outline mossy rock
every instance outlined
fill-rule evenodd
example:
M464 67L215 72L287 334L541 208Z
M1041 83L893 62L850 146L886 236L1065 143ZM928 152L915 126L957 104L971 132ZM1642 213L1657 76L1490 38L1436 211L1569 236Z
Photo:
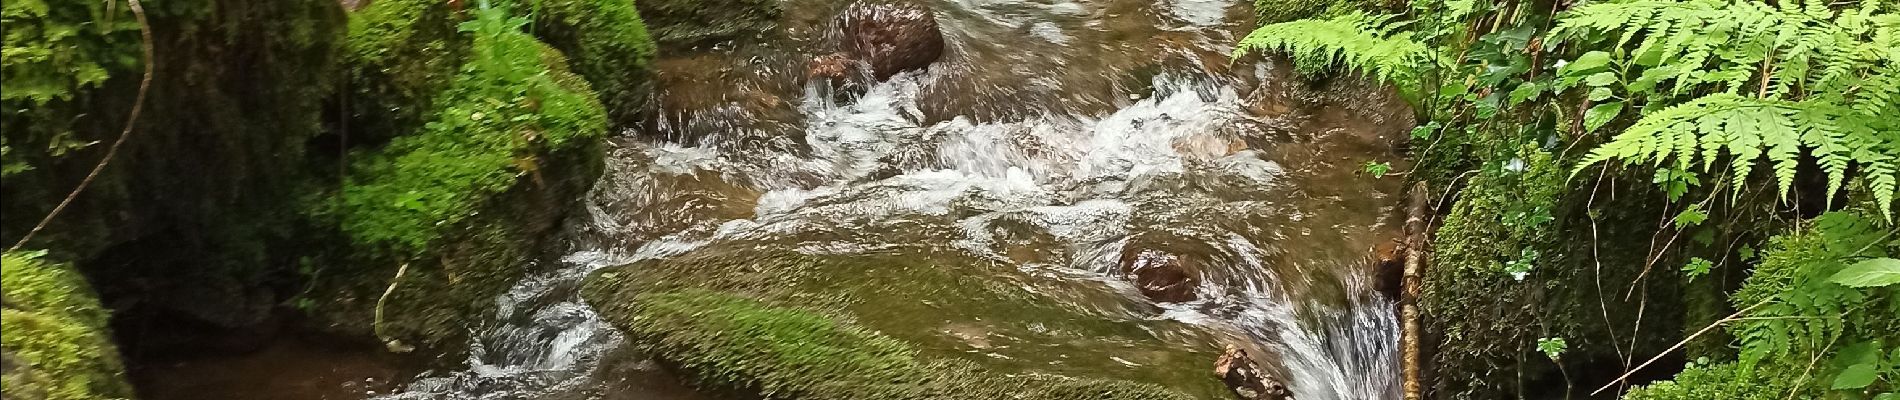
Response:
M574 66L573 71L586 79L597 93L612 121L621 126L631 125L638 116L651 90L652 64L657 48L632 0L506 0L495 3L509 9L513 14L532 17L535 22L529 27L537 37L561 51Z
M317 292L339 294L314 305L320 322L347 333L370 334L373 330L375 304L402 264L410 267L385 305L381 337L427 347L453 346L465 332L463 324L492 305L492 299L525 273L530 257L555 226L570 200L582 195L602 169L602 145L608 125L606 114L585 80L568 71L564 56L520 30L528 21L510 17L498 10L482 10L467 26L471 43L462 72L434 99L430 120L413 134L397 136L381 147L357 150L350 158L350 175L339 200L313 200L314 220L340 220L340 247L327 261Z
M1149 318L1157 311L1149 306L1084 282L1060 282L1031 276L1009 265L950 252L926 250L850 255L805 255L784 244L744 243L697 251L677 258L604 269L588 279L582 295L613 324L628 332L650 352L714 386L778 398L1004 398L980 393L1020 393L1033 398L1225 398L1227 389L1209 372L1218 351L1213 334L1194 326Z
M655 40L664 47L681 49L701 46L767 32L775 28L782 9L781 2L772 0L641 0L637 4Z
M1428 384L1435 399L1481 399L1515 397L1520 393L1533 398L1561 397L1566 377L1554 362L1535 347L1539 338L1563 338L1569 347L1561 357L1576 388L1597 387L1617 377L1621 369L1600 367L1621 364L1626 353L1658 354L1682 336L1682 283L1674 269L1659 265L1681 265L1673 258L1662 260L1652 273L1640 280L1660 210L1632 204L1654 204L1660 197L1652 188L1615 177L1624 191L1619 198L1591 198L1592 182L1567 182L1568 172L1544 151L1527 146L1471 177L1433 239L1433 255L1425 275L1421 300L1432 369ZM1644 337L1631 343L1630 331L1639 319ZM1513 266L1527 266L1521 277L1513 275ZM1637 296L1627 296L1635 281Z
M91 288L70 265L45 261L42 253L9 252L0 256L0 291L4 306L0 308L0 385L0 393L7 399L30 400L88 400L126 398L132 393L107 327L108 313L100 305Z
M360 146L381 144L402 133L412 131L433 114L434 99L453 82L469 49L469 38L458 32L457 25L461 19L450 7L449 2L433 0L376 0L349 15L347 40L342 53L348 76L348 90L345 94L350 114L346 122L350 141Z

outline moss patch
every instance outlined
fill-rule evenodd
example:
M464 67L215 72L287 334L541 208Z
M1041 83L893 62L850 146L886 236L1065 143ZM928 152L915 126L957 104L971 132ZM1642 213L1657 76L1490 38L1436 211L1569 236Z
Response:
M1641 279L1655 225L1663 211L1635 204L1655 204L1659 196L1644 185L1628 185L1619 198L1592 199L1589 182L1567 182L1568 174L1544 151L1528 147L1507 153L1472 176L1434 238L1433 253L1421 298L1428 344L1436 349L1428 360L1432 373L1429 384L1435 397L1448 399L1562 396L1565 379L1553 361L1534 347L1539 338L1563 338L1570 349L1561 356L1576 387L1596 387L1622 371L1594 366L1620 365L1626 353L1655 355L1678 339L1682 329L1681 282L1670 257ZM1632 349L1630 333L1640 318L1642 336ZM1631 282L1641 282L1630 297Z
M585 81L569 71L562 55L521 30L529 21L511 17L502 9L483 9L458 28L469 36L465 61L446 89L435 95L428 120L415 133L392 138L383 146L356 150L350 158L349 175L340 200L314 200L315 220L340 220L343 248L332 258L315 293L342 293L316 306L321 319L348 333L369 334L375 302L400 264L412 267L386 305L384 333L390 338L425 346L447 345L464 333L461 324L490 305L491 299L524 273L529 256L553 225L567 201L582 193L600 170L600 141L607 129L606 113Z
M0 310L0 344L4 344L4 372L0 374L0 392L8 399L37 400L90 400L128 397L131 393L106 326L108 314L99 304L90 287L69 265L48 262L42 259L43 253L10 252L0 256L0 291L5 305Z
M738 244L728 247L702 250L677 258L603 270L589 279L583 295L613 323L627 330L657 329L637 320L653 312L635 298L648 293L711 292L747 299L769 307L792 308L850 325L900 344L922 363L956 362L973 364L992 375L1069 377L1123 383L1096 387L1137 387L1155 384L1173 395L1215 399L1228 395L1208 371L1218 351L1208 333L1180 323L1144 319L1155 311L1102 291L1074 287L1094 283L1061 283L1032 278L1007 265L955 254L927 251L849 255L803 255L780 245ZM752 379L781 379L723 367L756 362L778 364L774 359L742 355L737 358L700 362L716 369L694 373L712 378L742 373ZM719 337L730 333L699 332L697 327L677 327L649 339ZM672 348L661 351L661 357L713 357ZM769 342L735 344L741 348L773 347ZM772 370L800 371L806 369L771 366ZM875 344L871 350L884 351L885 344Z
M516 14L530 16L534 21L530 28L537 37L561 51L572 62L574 71L591 83L612 120L621 125L631 124L637 117L650 90L651 64L656 52L655 45L632 1L624 0L541 0L531 1L510 0L498 2Z

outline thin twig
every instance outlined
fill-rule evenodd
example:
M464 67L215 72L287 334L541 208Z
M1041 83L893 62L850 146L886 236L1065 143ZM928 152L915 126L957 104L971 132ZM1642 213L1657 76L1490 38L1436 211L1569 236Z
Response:
M142 41L141 47L144 59L144 69L134 102L120 136L111 145L104 156L73 190L30 230L11 246L6 251L18 251L67 207L104 171L133 132L155 74L155 55L153 33L145 13L139 0L127 0L130 8L139 24Z
M1685 345L1690 341L1706 333L1723 324L1735 321L1740 317L1748 312L1769 302L1767 299L1714 322L1668 348L1634 368L1629 370L1608 384L1592 392L1592 396L1596 395L1607 389L1627 380L1633 374Z

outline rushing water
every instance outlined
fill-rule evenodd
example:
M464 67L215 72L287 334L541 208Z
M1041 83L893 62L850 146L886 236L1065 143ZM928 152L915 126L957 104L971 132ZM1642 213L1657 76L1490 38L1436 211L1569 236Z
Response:
M1396 327L1390 302L1372 294L1363 270L1366 250L1390 233L1394 183L1352 173L1362 161L1392 158L1379 136L1402 126L1379 91L1350 86L1330 95L1287 80L1286 67L1258 60L1230 63L1227 56L1252 19L1245 5L1223 0L942 0L931 2L947 36L946 56L927 70L899 74L848 102L824 86L799 85L805 58L827 52L824 21L842 6L819 0L790 0L782 36L670 57L661 62L660 93L648 132L616 140L606 173L569 224L569 252L497 299L496 315L477 326L463 367L427 373L387 399L697 398L633 355L615 353L623 339L575 294L580 279L597 268L640 260L671 257L724 240L789 239L810 253L851 253L924 242L1016 263L1025 270L1054 271L1037 277L1105 282L1107 288L1134 293L1118 271L1122 250L1156 237L1189 242L1194 256L1209 259L1193 302L1163 304L1154 318L1188 322L1255 342L1300 399L1396 399ZM598 371L606 364L629 370Z

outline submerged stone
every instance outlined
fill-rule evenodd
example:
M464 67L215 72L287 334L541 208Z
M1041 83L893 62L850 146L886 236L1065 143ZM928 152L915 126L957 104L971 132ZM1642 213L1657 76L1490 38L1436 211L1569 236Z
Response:
M1213 335L1198 326L1153 319L1157 309L1101 288L1099 282L1063 282L1031 276L1011 265L950 252L923 250L844 255L809 255L779 245L743 243L696 251L677 258L604 269L588 279L582 294L609 322L631 334L634 344L710 385L758 393L770 398L961 398L1106 399L1215 398L1227 396L1221 382L1203 371L1215 359Z

